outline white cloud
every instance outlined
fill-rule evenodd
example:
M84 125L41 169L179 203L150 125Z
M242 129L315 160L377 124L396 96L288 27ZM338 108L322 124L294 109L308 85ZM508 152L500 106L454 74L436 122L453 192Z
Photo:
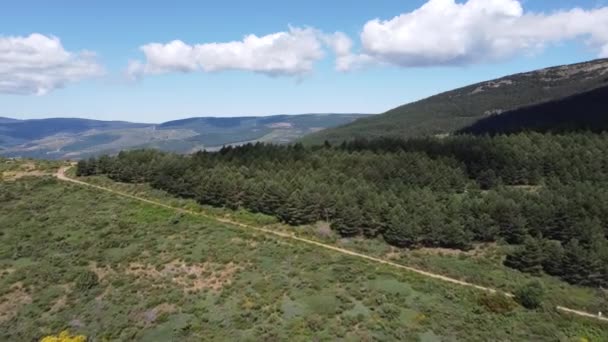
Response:
M103 73L103 68L96 62L94 53L87 51L74 53L65 50L57 37L34 33L26 37L0 37L0 93L19 94L32 94L43 95L55 89L63 87L68 83L75 82L90 77L97 76Z
M606 44L602 49L599 55L600 58L608 58L608 44Z
M336 33L323 35L323 42L334 52L335 58L335 66L337 71L347 71L359 68L371 63L374 59L369 56L364 54L352 54L353 43L352 39L342 32L334 32Z
M407 67L447 65L461 65L502 60L518 54L540 51L547 45L580 38L584 39L591 48L597 50L600 57L608 57L608 7L589 10L575 9L550 13L526 13L518 0L469 0L463 3L452 0L431 0L419 8L411 12L402 14L390 20L373 19L365 24L361 33L361 52L357 54L353 53L345 53L337 60L337 68L347 70L357 65L360 61L386 63ZM350 60L358 62L349 64L345 62Z
M356 49L353 40L342 32L327 34L311 28L292 28L287 31L262 36L248 35L243 40L221 43L209 43L190 45L178 40L167 43L150 43L140 47L145 56L144 61L130 61L126 74L135 79L144 75L174 72L241 70L256 72L272 76L305 74L311 71L315 62L323 58L325 49L330 48L335 56L335 68L340 71L347 71L373 64L390 64L405 67L460 65L501 61L517 55L536 53L550 45L572 40L582 40L600 57L608 57L608 7L585 10L577 8L549 13L534 13L525 11L520 0L429 0L419 8L388 20L375 19L367 22L362 29L360 36L360 47Z
M345 34L341 32L334 32L336 33L324 35L323 38L324 43L330 47L334 52L337 56L341 56L345 55L350 54L353 44L352 40Z
M312 28L299 28L291 27L288 31L275 33L259 37L252 34L247 36L241 41L235 41L223 43L210 43L190 45L179 40L175 40L166 44L154 43L147 44L140 47L145 56L145 62L137 61L131 61L126 73L134 79L146 74L157 74L171 72L190 72L200 70L206 72L213 72L227 70L245 70L265 74L270 76L301 75L312 71L314 63L324 57L324 48L320 33Z

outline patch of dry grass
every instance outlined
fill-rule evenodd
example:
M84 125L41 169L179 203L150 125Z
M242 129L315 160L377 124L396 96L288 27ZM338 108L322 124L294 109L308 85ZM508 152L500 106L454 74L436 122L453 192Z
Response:
M22 305L28 304L32 302L32 299L21 282L17 282L10 287L10 291L4 295L0 297L0 323L10 320L17 312Z
M230 285L235 274L241 267L231 262L227 264L218 264L207 262L200 264L195 263L189 264L178 259L167 264L160 268L145 264L139 263L130 263L126 271L127 274L148 278L154 280L168 279L173 283L179 286L186 292L197 292L205 289L209 289L215 291L219 291L225 286Z

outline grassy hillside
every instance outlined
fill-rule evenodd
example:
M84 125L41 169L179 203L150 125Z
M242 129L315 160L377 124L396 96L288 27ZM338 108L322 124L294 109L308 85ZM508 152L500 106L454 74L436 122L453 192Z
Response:
M529 311L519 308L505 315L493 313L480 303L480 294L476 291L459 288L312 247L256 234L211 220L185 215L93 190L65 184L49 178L0 183L0 225L3 237L0 244L0 339L30 341L67 328L97 340L187 341L210 340L328 340L412 340L439 341L448 338L471 341L503 340L572 341L582 338L600 341L608 338L605 329L593 322L560 315L552 311Z
M240 144L246 142L260 141L278 143L287 143L310 133L351 122L363 116L358 114L304 114L302 115L277 115L265 117L249 117L219 118L213 117L191 118L163 123L159 125L74 119L15 120L0 118L0 154L13 157L28 157L50 159L77 159L105 153L116 153L121 150L146 147L182 153L187 153L202 149L214 150L224 145Z
M398 107L383 114L358 120L350 124L312 134L302 140L308 143L321 143L325 140L336 142L358 138L391 137L408 137L443 134L453 132L469 126L481 119L494 116L508 111L563 98L608 85L608 59L601 59L583 63L556 67L508 76L498 79L472 85L433 96L423 100Z

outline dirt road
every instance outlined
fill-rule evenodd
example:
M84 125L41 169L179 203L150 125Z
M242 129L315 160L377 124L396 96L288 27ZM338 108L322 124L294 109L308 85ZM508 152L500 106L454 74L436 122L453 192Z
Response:
M340 253L405 270L431 278L491 293L500 293L513 298L513 294L491 288L478 285L457 279L411 267L375 257L305 238L299 237L292 233L287 233L270 229L245 224L227 219L188 210L167 205L163 203L143 198L119 191L85 182L68 177L65 172L71 167L62 167L57 172L56 177L61 180L109 192L124 197L180 212L212 219L224 223L279 237L298 241L321 248L331 250ZM567 313L608 322L608 318L582 311L572 309L560 306L556 306L557 310Z

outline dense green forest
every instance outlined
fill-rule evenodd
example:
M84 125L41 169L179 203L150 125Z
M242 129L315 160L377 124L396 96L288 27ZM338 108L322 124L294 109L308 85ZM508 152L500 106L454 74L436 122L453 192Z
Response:
M512 135L482 136L461 136L402 140L384 139L368 141L358 140L336 146L305 147L299 144L284 146L259 144L225 148L216 153L200 152L187 156L150 150L139 150L79 162L77 172L81 176L104 174L121 182L143 182L181 197L192 198L203 204L233 208L242 208L276 216L293 226L321 221L329 221L333 229L344 236L382 237L390 245L412 248L423 246L468 249L475 243L501 241L517 246L505 261L505 265L530 273L544 272L561 278L571 283L592 286L608 286L608 134L581 133L560 135L533 133L521 133Z

